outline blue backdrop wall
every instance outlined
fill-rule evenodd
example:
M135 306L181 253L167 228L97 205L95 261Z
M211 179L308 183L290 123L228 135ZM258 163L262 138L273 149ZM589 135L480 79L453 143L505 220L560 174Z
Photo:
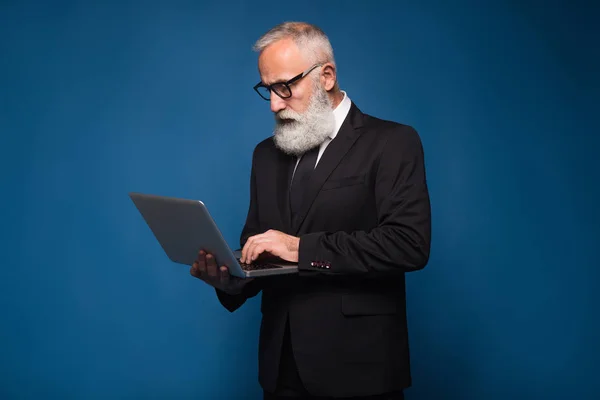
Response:
M261 398L255 358L260 314L256 297L233 315L221 308L209 287L189 275L186 267L170 264L126 194L137 191L205 200L230 243L236 246L247 208L250 155L255 144L269 135L273 120L268 107L251 89L259 79L252 44L261 33L283 20L306 20L324 27L336 50L341 85L364 112L412 125L422 134L433 208L433 246L429 267L408 277L409 312L414 385L408 392L408 399L592 399L600 397L598 232L598 103L599 78L597 8L592 3L459 1L281 2L231 0L191 2L0 2L0 101L1 253L0 398Z

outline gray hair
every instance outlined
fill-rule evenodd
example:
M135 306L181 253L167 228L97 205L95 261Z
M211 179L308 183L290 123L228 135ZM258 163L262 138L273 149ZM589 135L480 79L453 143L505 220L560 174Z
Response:
M253 48L253 49L260 53L268 46L280 40L290 38L307 57L313 64L329 62L335 66L333 50L330 41L324 32L318 27L312 24L301 22L285 22L274 27L258 39Z

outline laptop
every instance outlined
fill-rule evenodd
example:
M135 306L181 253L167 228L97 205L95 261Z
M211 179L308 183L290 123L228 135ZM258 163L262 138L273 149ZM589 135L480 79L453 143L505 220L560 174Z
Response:
M241 250L234 251L229 247L205 205L202 201L138 193L129 193L130 197L169 259L176 263L191 266L195 261L200 250L204 250L214 256L218 266L228 266L230 275L242 278L251 278L265 276L298 273L297 263L290 263L280 259L244 264L240 262Z

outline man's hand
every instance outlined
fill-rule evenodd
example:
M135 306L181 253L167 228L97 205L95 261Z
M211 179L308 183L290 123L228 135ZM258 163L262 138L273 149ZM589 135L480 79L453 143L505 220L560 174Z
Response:
M229 294L239 294L247 283L253 280L252 278L242 279L234 276L230 276L228 269L226 266L217 267L216 261L213 255L209 254L202 250L201 250L198 255L190 270L191 275L202 280L208 284Z
M254 261L263 253L267 252L274 256L290 262L298 262L298 254L300 238L292 236L276 230L269 230L262 234L251 236L246 242L243 248L240 261L244 263L250 263Z

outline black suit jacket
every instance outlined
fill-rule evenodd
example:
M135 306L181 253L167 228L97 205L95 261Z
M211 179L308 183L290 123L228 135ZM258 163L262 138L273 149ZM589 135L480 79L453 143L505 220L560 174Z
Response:
M253 154L249 211L241 237L242 247L248 237L272 229L300 237L299 258L299 274L256 279L246 286L242 294L233 296L216 290L221 303L232 312L262 290L262 318L259 343L259 382L266 391L275 391L281 347L286 321L289 316L291 340L299 374L307 390L314 395L327 396L366 395L407 388L411 383L405 297L405 272L422 269L428 262L430 248L430 206L421 141L416 131L409 126L383 120L364 114L353 104L335 139L329 144L316 167L306 198L298 218L291 220L288 192L296 159L278 150L270 137L257 145Z

